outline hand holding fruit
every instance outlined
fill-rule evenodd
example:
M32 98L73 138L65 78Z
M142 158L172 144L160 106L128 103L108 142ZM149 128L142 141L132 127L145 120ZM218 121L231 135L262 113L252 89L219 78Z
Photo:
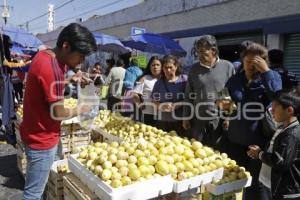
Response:
M220 110L229 110L232 103L232 101L231 100L223 99L225 100L221 99L223 100L218 100L217 99L216 104Z
M162 103L162 105L160 107L161 110L165 112L172 112L173 111L173 107L172 103Z
M262 151L259 146L255 145L250 145L248 148L250 149L247 151L247 155L253 159L258 159L259 157L259 153Z

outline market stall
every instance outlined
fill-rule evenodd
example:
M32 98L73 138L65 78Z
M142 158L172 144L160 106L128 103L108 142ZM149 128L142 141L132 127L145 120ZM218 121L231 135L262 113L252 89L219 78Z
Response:
M169 199L179 199L183 198L182 194L194 194L197 188L201 188L200 195L206 190L206 198L218 198L235 194L243 188L251 185L251 175L244 168L239 166L225 154L203 145L197 141L179 137L174 130L168 133L151 126L140 123L107 110L101 110L94 120L90 130L85 130L79 126L77 118L62 122L62 135L64 156L67 160L58 161L53 164L48 183L48 199L70 199L75 195L77 199L139 199L137 200L163 197ZM74 99L65 100L66 105L71 107L77 104ZM18 120L22 119L22 111L18 110ZM77 139L84 134L84 140Z

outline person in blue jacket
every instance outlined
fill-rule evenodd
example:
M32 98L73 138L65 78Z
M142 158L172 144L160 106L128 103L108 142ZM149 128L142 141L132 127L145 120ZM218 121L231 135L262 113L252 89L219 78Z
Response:
M136 81L143 75L143 71L139 68L138 64L138 60L136 58L132 58L130 62L130 65L126 70L124 81L123 85L125 90L129 90L134 88Z
M259 161L250 159L247 155L248 146L255 143L261 147L265 147L269 139L263 135L261 119L264 115L266 110L271 104L271 98L276 92L282 89L282 82L279 74L269 68L268 51L264 46L256 43L251 43L241 55L244 71L233 76L227 82L225 87L228 88L232 101L236 104L237 108L234 116L230 116L228 130L228 141L227 150L229 157L237 161L238 164L245 167L251 174L253 178L252 186L246 189L244 194L246 200L257 200L264 199L263 194L261 192L261 186L258 181L258 177L261 164Z

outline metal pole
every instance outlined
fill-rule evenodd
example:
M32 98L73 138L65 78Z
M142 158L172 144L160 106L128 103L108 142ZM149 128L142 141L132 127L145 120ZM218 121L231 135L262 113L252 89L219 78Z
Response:
M4 23L7 24L7 20L10 15L9 12L9 7L7 5L7 0L3 0L3 7L2 16L4 20Z

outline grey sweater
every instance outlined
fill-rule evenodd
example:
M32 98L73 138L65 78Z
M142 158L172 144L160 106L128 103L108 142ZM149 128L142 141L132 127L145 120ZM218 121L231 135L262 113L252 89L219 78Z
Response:
M234 68L232 64L228 61L220 59L213 67L209 68L203 66L199 63L195 63L191 68L189 74L185 92L185 102L192 103L194 108L194 113L197 111L201 117L209 117L214 116L209 112L215 110L216 108L215 102L218 97L218 94L224 87L229 78L234 74ZM184 107L184 115L188 117L191 111L188 107ZM204 105L202 104L209 103L209 105ZM198 109L196 110L198 104Z

